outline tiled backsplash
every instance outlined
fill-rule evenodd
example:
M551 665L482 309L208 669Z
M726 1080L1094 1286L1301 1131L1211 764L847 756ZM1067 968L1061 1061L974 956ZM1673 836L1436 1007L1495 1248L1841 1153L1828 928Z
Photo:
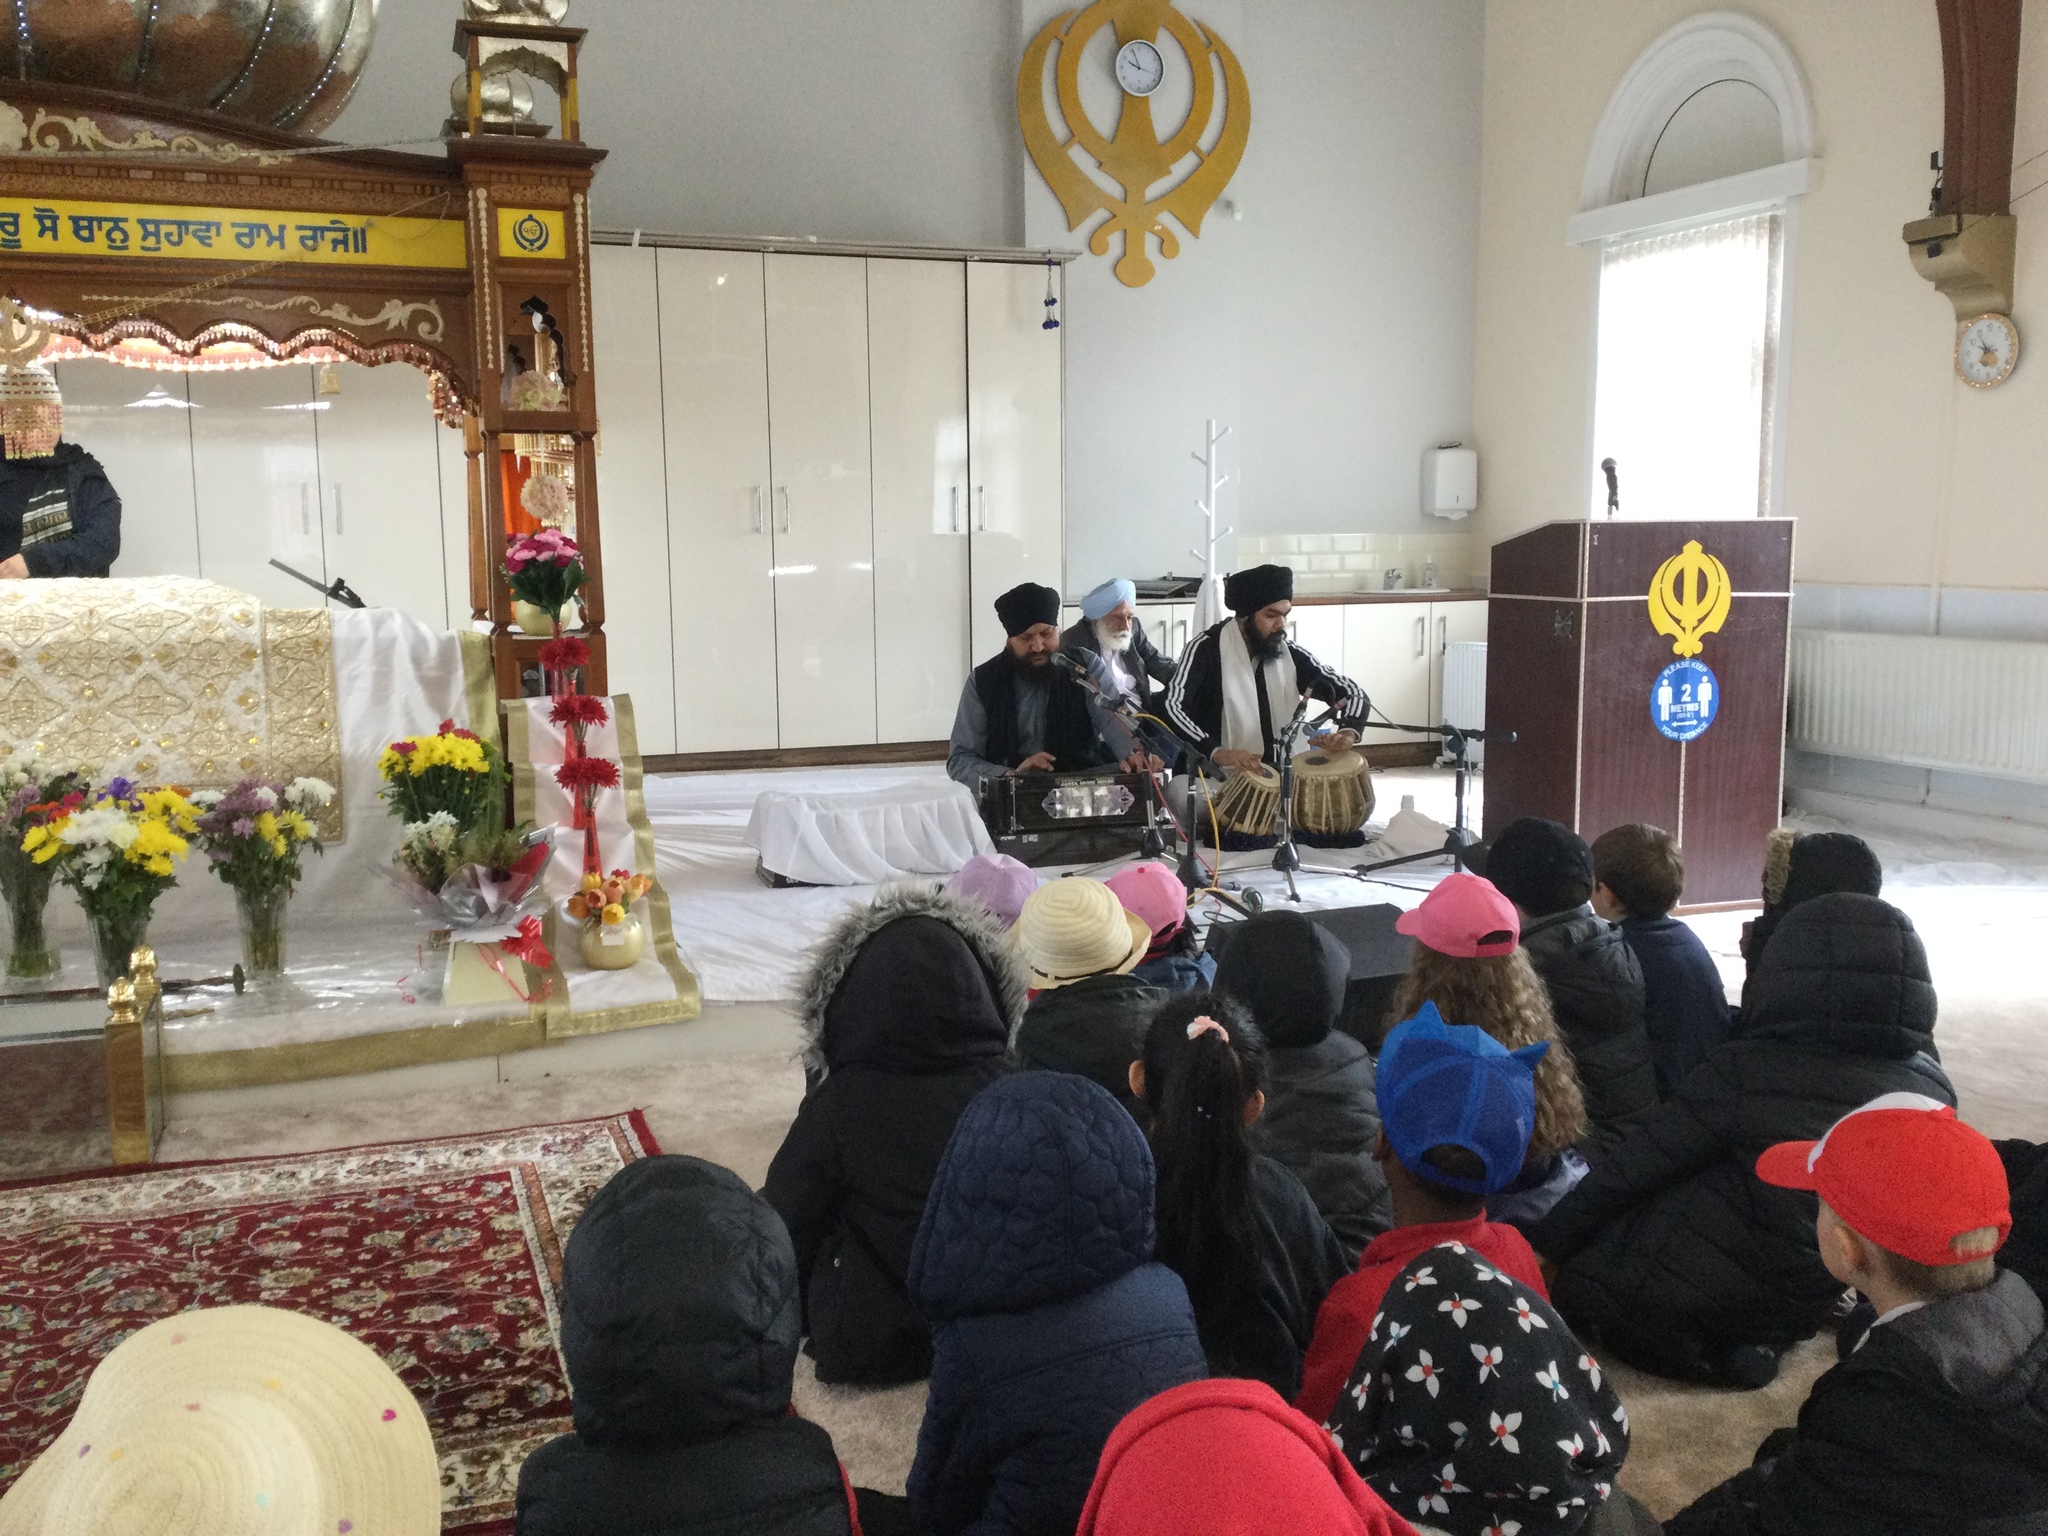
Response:
M1362 533L1239 537L1237 569L1265 562L1290 566L1296 573L1297 595L1318 596L1384 590L1386 570L1398 567L1403 591L1422 588L1425 563L1435 562L1437 588L1470 589L1484 586L1484 570L1475 563L1471 535Z

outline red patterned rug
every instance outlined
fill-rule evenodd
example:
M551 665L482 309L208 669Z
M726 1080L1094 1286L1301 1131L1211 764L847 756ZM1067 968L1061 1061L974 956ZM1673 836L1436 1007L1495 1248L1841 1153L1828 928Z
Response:
M486 1536L510 1533L518 1468L532 1448L569 1428L569 1390L558 1347L561 1244L591 1195L624 1164L659 1151L639 1112L596 1120L291 1156L173 1165L0 1187L0 1492L67 1424L93 1365L124 1338L156 1319L195 1308L259 1302L330 1320L376 1349L416 1395L432 1427L443 1473L444 1531Z

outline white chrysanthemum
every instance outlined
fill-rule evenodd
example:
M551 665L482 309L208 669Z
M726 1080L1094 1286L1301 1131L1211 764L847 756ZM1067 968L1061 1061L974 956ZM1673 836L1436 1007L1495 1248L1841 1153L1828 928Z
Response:
M285 797L288 804L303 814L318 808L324 808L331 804L336 793L332 785L316 777L302 776L292 780L285 790Z
M187 798L194 806L203 811L210 810L217 806L225 797L225 792L218 789L198 789L188 794Z
M252 797L257 805L265 810L274 809L278 800L277 792L267 786L258 785L252 790Z

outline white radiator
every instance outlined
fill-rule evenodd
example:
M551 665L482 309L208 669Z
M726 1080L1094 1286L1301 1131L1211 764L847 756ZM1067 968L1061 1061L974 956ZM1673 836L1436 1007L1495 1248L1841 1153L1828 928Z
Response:
M1485 642L1458 641L1445 644L1442 660L1441 721L1464 729L1484 730L1485 720L1487 646ZM1484 761L1484 744L1474 742L1470 747L1468 760L1475 764Z
M1801 751L2025 780L2048 781L2048 644L1796 629L1791 634L1788 742Z

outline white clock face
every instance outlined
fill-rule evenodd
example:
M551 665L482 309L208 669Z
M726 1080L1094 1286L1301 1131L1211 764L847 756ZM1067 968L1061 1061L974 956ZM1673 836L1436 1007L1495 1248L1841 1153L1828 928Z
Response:
M1122 46L1115 58L1115 72L1119 85L1130 94L1142 97L1149 96L1159 88L1164 78L1164 60L1159 50L1153 43L1140 39L1133 39Z
M2008 316L1987 313L1969 322L1959 334L1956 351L1956 370L1965 383L1977 388L1989 388L2001 383L2010 375L2017 361L2019 340L2016 328Z

